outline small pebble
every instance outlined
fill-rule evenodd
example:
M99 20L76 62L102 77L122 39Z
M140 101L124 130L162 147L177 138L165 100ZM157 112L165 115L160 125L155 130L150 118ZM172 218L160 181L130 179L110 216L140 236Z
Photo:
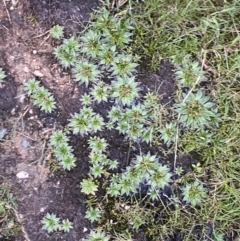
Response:
M11 114L14 115L15 114L15 110L17 109L13 108L11 111Z
M4 128L0 130L0 140L4 138L3 137L7 134L7 130L8 129Z
M37 50L33 50L33 53L34 55L37 54Z
M40 212L44 212L46 208L45 207L41 207L43 208L40 208Z
M23 138L21 144L24 149L27 150L30 145L29 140L28 142L27 138Z
M43 77L45 75L43 73L38 70L35 70L33 74L38 77Z
M20 103L23 103L25 99L25 95L22 95L19 99Z
M18 2L19 1L13 0L11 0L13 6L16 6Z
M83 233L87 232L88 230L88 229L84 227L83 229Z
M28 173L24 171L19 171L21 172L17 173L16 177L17 175L17 178L22 179L28 178L29 176L29 174Z
M23 68L23 71L27 73L29 72L29 68L27 66Z

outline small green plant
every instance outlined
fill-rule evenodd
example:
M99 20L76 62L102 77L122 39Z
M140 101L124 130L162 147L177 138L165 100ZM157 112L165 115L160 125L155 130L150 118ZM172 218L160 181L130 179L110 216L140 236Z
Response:
M81 103L85 106L91 105L92 103L92 99L91 95L90 95L86 93L80 98Z
M186 185L183 189L183 196L185 197L182 199L193 206L195 206L201 204L204 200L205 197L206 199L207 194L205 189L202 184L198 183L200 182L195 181L194 183L190 183Z
M101 39L101 35L96 31L89 30L89 31L84 34L84 36L80 37L80 39L82 42L83 46L81 49L81 53L83 53L89 56L89 57L96 58L99 54L101 44L100 37Z
M6 77L5 73L1 67L0 70L0 87L2 87L2 83L5 82L2 80Z
M196 82L200 83L207 80L205 76L205 72L200 67L198 62L194 61L191 60L190 55L186 55L183 59L181 65L177 65L177 69L175 73L176 75L177 80L179 83L181 87L190 87L190 88L194 87L194 86Z
M30 79L24 83L24 89L27 93L33 100L34 105L35 105L39 106L41 110L47 112L51 113L56 107L56 103L53 96L47 89L42 86L40 86L40 82L38 80L37 82L35 78Z
M112 71L112 75L116 75L122 77L122 78L126 78L129 76L133 76L134 73L136 73L136 67L139 65L133 62L133 56L131 55L119 55L115 57L111 68L110 69L111 73Z
M70 232L70 231L73 227L71 222L67 219L66 220L62 220L61 228L59 228L65 232Z
M130 106L136 98L139 98L139 92L140 90L139 83L135 82L134 77L130 78L123 78L119 77L118 76L117 81L112 82L112 84L113 92L112 97L116 98L116 99L120 104Z
M91 90L91 92L90 92L93 98L93 100L97 102L98 104L103 101L107 102L109 94L109 87L104 84L104 82L101 82L101 81L95 85Z
M41 222L43 225L42 229L47 231L48 233L56 231L59 229L60 229L60 218L57 218L55 214L50 214L48 212Z
M176 123L170 122L172 123L166 123L164 128L160 129L161 137L161 138L166 145L168 146L173 143L175 142L176 136Z
M96 231L91 231L87 239L84 239L84 241L106 241L110 240L110 237L106 236L105 232L100 232L98 231L94 232Z
M56 25L52 27L50 31L51 36L56 39L61 39L63 36L64 31L64 27L63 27L59 25Z
M69 138L66 135L62 130L58 130L58 131L53 132L50 138L50 144L54 147L53 152L59 162L59 163L64 169L69 170L76 166L76 160L72 152L73 152L71 146L67 143L69 142Z
M94 195L97 190L98 190L98 186L95 183L91 178L87 179L82 179L84 180L80 183L81 189L82 192L88 195L90 194Z
M145 223L142 217L137 215L131 223L133 227L133 229L138 230L139 230L140 226L144 224Z
M100 77L101 71L99 71L97 66L96 65L89 62L88 60L84 59L80 61L74 66L73 70L74 76L76 81L78 81L82 84L84 82L87 88L90 83L96 83L96 82Z
M214 124L217 124L220 120L217 109L214 103L210 102L210 97L206 95L203 91L200 90L195 93L191 93L188 95L183 93L182 100L186 100L176 105L176 112L180 114L180 119L179 119L181 123L184 127L188 127L194 129L200 128Z
M98 221L101 217L101 210L100 212L99 208L95 208L91 207L86 211L86 215L85 217L90 220L90 222Z
M74 134L79 133L82 135L84 135L90 133L95 133L102 130L103 129L105 124L104 121L103 117L99 114L95 113L91 107L83 107L80 111L79 113L75 113L70 120L70 121L69 125L68 125L73 132Z
M57 214L53 214L47 213L43 219L42 219L41 223L43 224L42 229L47 231L49 233L54 232L60 230L58 231L70 232L70 229L73 229L72 224L68 219L64 220L63 219L61 223L60 217L59 219L56 215Z

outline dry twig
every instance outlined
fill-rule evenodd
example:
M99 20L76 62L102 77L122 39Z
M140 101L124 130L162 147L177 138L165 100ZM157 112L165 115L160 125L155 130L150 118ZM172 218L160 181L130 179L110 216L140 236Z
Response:
M10 24L12 22L10 16L9 12L7 8L5 0L3 0L4 5L6 9L6 10L9 20Z

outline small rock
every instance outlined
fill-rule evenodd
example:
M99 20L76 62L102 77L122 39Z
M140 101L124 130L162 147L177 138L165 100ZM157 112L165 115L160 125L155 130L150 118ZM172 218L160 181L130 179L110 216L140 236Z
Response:
M7 134L7 130L8 129L4 128L0 130L0 140L4 138L3 137Z
M27 150L30 145L29 140L28 142L27 138L23 138L21 144L24 149Z
M23 71L27 73L29 72L29 68L27 66L23 68Z
M16 6L18 2L19 1L13 0L11 0L13 6Z
M37 50L33 50L33 53L34 55L37 54Z
M35 70L33 74L38 77L43 77L45 75L43 73L38 70Z
M88 230L85 226L83 229L83 233L87 232Z
M131 207L128 205L127 204L124 208L125 210L129 210Z
M19 171L21 172L17 173L16 177L17 175L17 178L22 179L28 178L29 176L29 174L28 173L24 171Z
M15 115L15 110L17 109L13 108L11 111L11 115Z
M43 208L40 208L40 212L44 212L46 208L45 207L41 207Z
M20 103L23 103L25 99L25 95L21 95L19 99Z

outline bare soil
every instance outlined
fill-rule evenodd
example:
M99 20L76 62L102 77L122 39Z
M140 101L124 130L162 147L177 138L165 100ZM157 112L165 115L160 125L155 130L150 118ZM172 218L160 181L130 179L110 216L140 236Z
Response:
M52 130L65 126L68 122L71 113L78 112L80 107L79 99L86 87L76 85L69 74L64 73L52 55L53 47L56 43L50 37L47 31L55 24L63 25L68 36L75 32L80 31L82 24L88 21L90 12L98 5L97 0L63 0L59 1L43 0L10 1L2 0L0 4L0 67L4 69L7 75L3 86L0 90L0 130L5 127L9 133L0 142L0 172L1 180L11 183L18 205L16 212L17 218L21 224L22 230L16 237L7 237L1 240L32 241L60 240L69 241L78 241L85 237L90 228L90 224L84 219L85 213L85 197L80 193L79 181L87 175L88 168L86 140L78 136L71 136L71 143L78 161L77 167L68 172L59 169L55 170L48 168L53 165L47 141ZM44 86L52 92L58 103L58 110L52 114L44 114L31 104L23 91L23 82L34 76L40 80ZM161 86L158 90L165 104L170 103L175 89L175 85L172 67L166 60L159 65L159 71L155 73L149 73L145 72L139 75L139 79L145 87L153 89L157 86ZM50 235L41 229L41 221L47 212L54 213L62 219L68 218L73 223L74 229L68 234L61 233ZM105 134L112 147L111 156L123 160L122 166L126 165L125 160L128 149L125 145L121 136L116 136L114 132ZM16 174L24 170L29 176L20 180ZM196 160L187 158L189 167ZM101 106L100 111L104 112L107 106ZM145 240L139 236L139 240Z

